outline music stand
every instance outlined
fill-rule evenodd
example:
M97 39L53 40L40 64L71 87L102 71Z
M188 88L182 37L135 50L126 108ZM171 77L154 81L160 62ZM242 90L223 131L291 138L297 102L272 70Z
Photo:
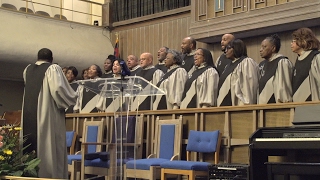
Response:
M150 96L161 95L165 95L165 92L145 79L141 77L137 76L126 76L128 77L114 78L101 78L86 80L81 80L74 82L81 86L105 98L111 98L114 100L118 99L119 103L119 107L115 107L114 116L114 123L116 127L117 118L123 118L124 111L126 112L125 116L128 122L129 116L129 112L131 104L134 98L145 98ZM127 156L123 152L123 134L122 130L123 128L122 119L120 122L120 132L115 133L115 143L121 143L120 147L120 151L116 150L120 156L115 159L123 159L123 156ZM123 168L119 168L120 172L116 172L115 171L116 176L112 176L115 177L120 176L122 179L123 175ZM121 161L113 163L117 166L117 164L121 167L123 166L123 162ZM124 128L127 132L128 125ZM136 111L136 117L138 114L138 108ZM113 167L117 171L118 167ZM120 142L117 140L120 139Z

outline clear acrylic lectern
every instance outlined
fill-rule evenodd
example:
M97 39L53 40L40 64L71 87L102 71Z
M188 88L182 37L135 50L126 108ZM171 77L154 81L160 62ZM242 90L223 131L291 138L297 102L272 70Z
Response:
M80 86L97 94L99 94L102 99L112 102L114 116L110 122L106 122L107 132L110 136L105 138L105 143L101 143L106 146L106 152L110 153L108 161L97 164L101 176L107 176L111 179L115 179L119 178L122 179L123 175L123 166L126 161L139 158L139 151L142 156L143 131L143 117L140 116L138 112L139 101L135 101L138 99L145 99L150 96L161 95L165 95L165 92L143 78L135 76L126 76L128 77L116 78L101 78L86 80L80 80L75 82ZM91 163L82 163L82 169L86 169L86 165ZM129 110L135 111L134 115L130 115ZM87 167L92 169L96 167ZM141 146L139 150L137 146ZM100 161L98 160L90 160L93 161ZM106 118L107 121L110 118ZM82 179L86 179L83 176Z

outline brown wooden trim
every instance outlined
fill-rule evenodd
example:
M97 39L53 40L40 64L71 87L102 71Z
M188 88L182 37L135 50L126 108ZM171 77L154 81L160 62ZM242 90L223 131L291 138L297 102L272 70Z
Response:
M174 110L160 110L152 111L154 110L146 111L139 111L139 113L143 113L145 115L151 115L158 114L156 115L173 114L190 114L212 112L225 112L248 111L259 110L280 109L289 109L294 108L298 106L309 105L315 105L320 103L319 101L311 101L313 102L293 103L282 103L274 104L256 105L234 106L217 107L201 108L180 109ZM113 116L113 113L109 113L101 112L99 113L80 113L66 114L66 117L94 117L109 116ZM129 112L129 115L136 115L136 112L132 111L134 112Z
M168 16L170 16L182 13L189 12L191 10L191 6L186 6L181 8L170 10L158 13L144 16L143 17L139 17L131 19L118 22L111 23L113 27L117 27L132 24L139 23L145 21L154 21L155 19L162 18Z

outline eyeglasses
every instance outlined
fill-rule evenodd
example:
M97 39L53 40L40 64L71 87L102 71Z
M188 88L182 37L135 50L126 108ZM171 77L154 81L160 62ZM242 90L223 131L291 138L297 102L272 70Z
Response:
M292 40L291 44L292 43L295 43L296 41L297 40Z

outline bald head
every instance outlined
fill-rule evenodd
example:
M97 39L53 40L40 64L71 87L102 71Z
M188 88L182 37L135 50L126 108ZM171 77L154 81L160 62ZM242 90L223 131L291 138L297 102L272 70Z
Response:
M227 45L230 41L235 39L234 35L232 34L225 34L222 36L221 43L221 50L224 52Z
M196 49L196 40L194 38L190 37L187 37L183 39L181 45L181 52L184 54L189 54L191 51Z
M140 55L140 65L142 69L143 67L143 69L153 64L153 57L151 53L147 52L143 53Z

